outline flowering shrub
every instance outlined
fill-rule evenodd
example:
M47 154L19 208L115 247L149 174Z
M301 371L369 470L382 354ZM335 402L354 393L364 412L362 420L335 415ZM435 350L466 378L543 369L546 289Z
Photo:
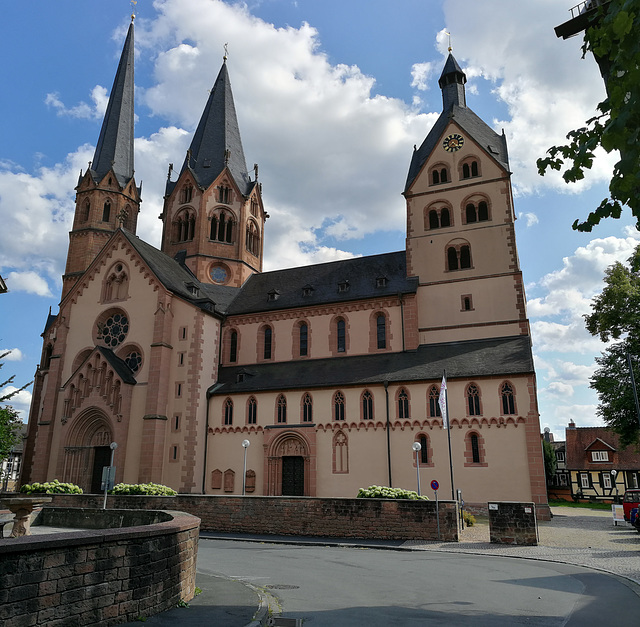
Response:
M54 481L41 483L37 482L21 486L20 493L31 494L40 493L53 494L57 493L70 494L82 494L83 490L77 485L70 483L62 483L55 479Z
M169 487L162 485L153 483L139 484L127 484L121 483L114 486L112 490L109 491L109 494L120 495L137 495L160 496L174 496L178 493Z
M399 488L392 488L384 486L375 486L375 485L365 489L361 487L356 498L374 498L397 499L422 500L429 500L428 496L420 496L414 491L406 490Z

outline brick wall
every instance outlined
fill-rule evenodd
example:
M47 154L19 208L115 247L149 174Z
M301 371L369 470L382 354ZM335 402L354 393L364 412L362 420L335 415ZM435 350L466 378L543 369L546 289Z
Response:
M538 536L535 503L505 502L495 502L488 505L490 530L490 542L515 545L538 545Z
M192 600L195 590L195 572L199 530L199 520L193 516L172 512L171 520L146 526L121 529L80 530L52 536L28 536L0 541L0 624L4 627L32 626L65 627L72 625L114 625L152 615L175 606L181 600Z
M299 535L328 537L400 540L437 540L437 518L435 501L335 498L192 495L179 495L175 497L108 496L108 508L131 509L177 510L190 513L200 518L202 531L279 535ZM457 503L453 501L440 501L440 536L443 541L458 542L458 522ZM101 507L103 497L95 495L53 495L52 505L62 507Z

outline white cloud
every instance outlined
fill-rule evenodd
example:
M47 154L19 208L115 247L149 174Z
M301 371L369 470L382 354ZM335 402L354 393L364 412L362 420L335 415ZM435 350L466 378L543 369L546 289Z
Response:
M39 274L34 271L26 271L24 272L12 272L8 274L6 280L12 291L22 291L46 297L54 297L46 280L42 278Z
M3 358L3 361L21 361L24 356L22 352L19 348L0 348L0 355L7 353Z
M108 103L108 98L107 89L97 84L91 92L92 106L83 101L71 107L67 107L61 100L58 92L48 93L45 99L45 104L52 107L56 110L57 115L83 119L99 119L103 117Z
M27 421L29 409L31 404L32 395L30 391L26 390L22 390L5 402L15 409L23 422ZM16 391L18 389L14 386L10 385L0 389L0 397Z
M417 63L412 66L411 73L412 79L411 86L421 91L425 91L432 87L434 76L438 69L435 63L431 62L424 62L422 63Z
M526 224L527 228L531 227L539 223L539 220L537 215L528 211L527 213L521 213L519 216L520 219L524 219Z

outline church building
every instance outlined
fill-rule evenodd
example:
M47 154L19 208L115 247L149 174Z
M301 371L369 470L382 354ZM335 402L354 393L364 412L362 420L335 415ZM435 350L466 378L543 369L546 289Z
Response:
M506 142L465 105L465 74L450 53L439 81L443 104L442 114L410 160L406 182L396 181L406 201L406 245L405 250L263 273L266 210L256 168L247 170L225 57L179 173L170 165L164 200L162 242L159 250L135 235L142 193L134 178L133 22L127 35L92 163L79 177L59 312L46 320L41 362L37 368L21 483L58 479L79 484L85 492L97 492L115 441L116 482L165 484L183 493L355 497L359 488L377 484L416 490L418 474L425 494L432 479L439 481L442 500L460 491L466 502L485 506L490 500L531 501L548 511L529 321L515 238L515 217ZM444 374L448 412L440 409Z

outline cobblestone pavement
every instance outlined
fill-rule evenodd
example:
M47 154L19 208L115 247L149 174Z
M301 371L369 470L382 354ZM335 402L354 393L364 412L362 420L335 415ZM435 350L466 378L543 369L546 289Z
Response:
M415 549L480 554L561 562L596 569L624 577L640 585L640 534L627 523L614 525L611 512L604 510L592 510L566 507L552 508L553 517L551 521L538 523L539 545L530 547L493 544L489 542L489 522L481 520L473 527L463 529L459 544L411 541L404 543L404 547Z

